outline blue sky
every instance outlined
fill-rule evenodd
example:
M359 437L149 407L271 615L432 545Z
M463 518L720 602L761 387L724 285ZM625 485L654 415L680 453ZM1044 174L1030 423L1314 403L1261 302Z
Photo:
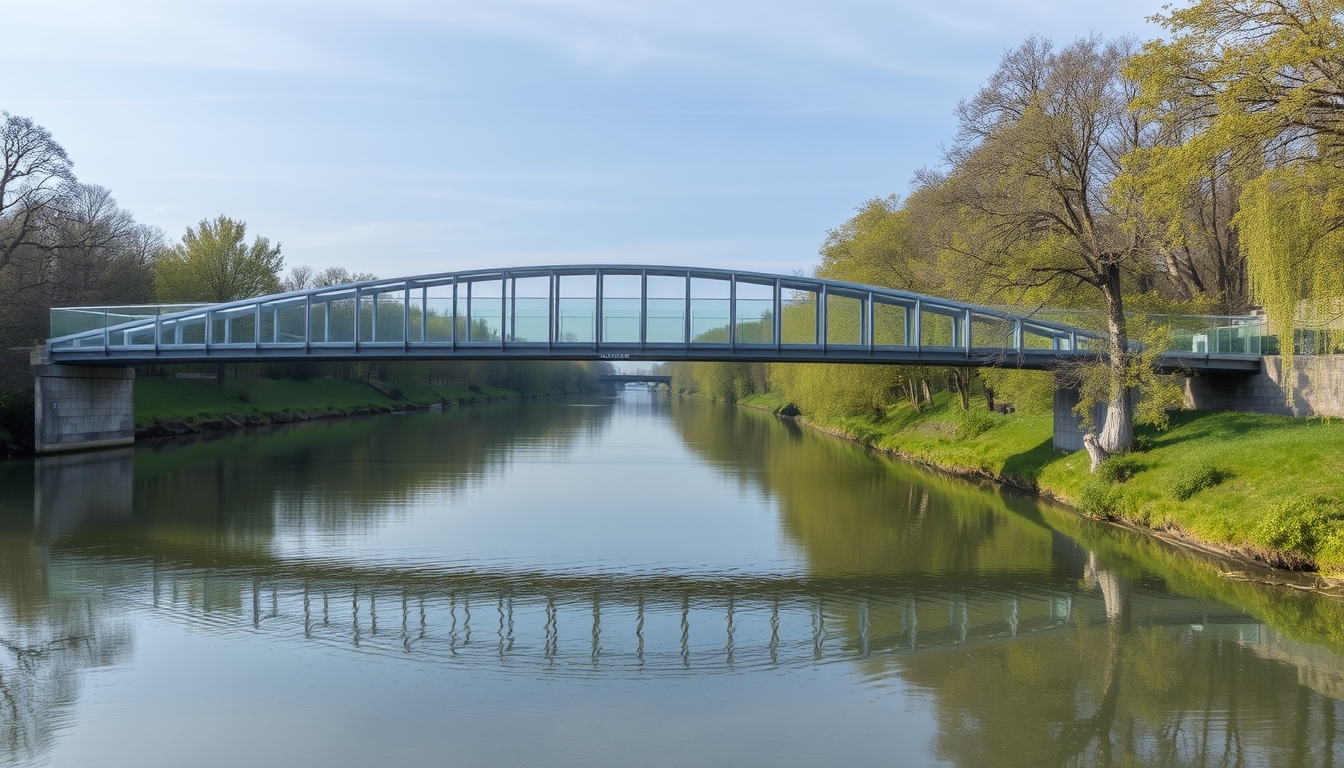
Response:
M699 265L775 271L810 270L827 229L840 224L868 197L904 192L915 169L938 162L940 145L952 138L954 105L989 75L1003 51L1035 32L1062 42L1092 33L1150 38L1159 31L1145 21L1162 3L1037 0L914 2L665 2L661 0L494 0L482 1L247 0L0 0L7 41L0 49L0 109L35 118L68 149L81 180L109 187L123 207L177 239L188 224L222 213L247 221L250 231L280 241L288 264L334 265L387 277L467 268L552 263L623 262Z

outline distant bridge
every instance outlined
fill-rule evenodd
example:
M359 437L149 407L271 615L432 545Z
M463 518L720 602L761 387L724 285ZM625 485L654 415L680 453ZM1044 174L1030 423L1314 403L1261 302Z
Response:
M639 374L607 374L598 377L600 381L615 384L639 383L660 384L666 385L670 387L672 379L671 375Z
M345 284L207 305L60 308L51 310L51 337L35 355L37 451L46 452L117 444L133 441L133 366L147 364L324 360L607 360L853 363L1049 369L1066 362L1098 358L1108 345L1103 334L1043 318L881 287L797 276L683 267L607 265L538 267L446 273ZM1185 351L1167 353L1160 365L1166 369L1248 374L1260 372L1259 341L1263 323L1256 318L1212 318L1187 334ZM1082 447L1076 424L1056 433L1056 446L1072 450ZM1072 414L1068 400L1059 400L1056 413Z

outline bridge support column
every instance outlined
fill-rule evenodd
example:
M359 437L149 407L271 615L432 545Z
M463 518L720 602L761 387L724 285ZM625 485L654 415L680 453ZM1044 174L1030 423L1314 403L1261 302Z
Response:
M35 451L40 454L89 449L128 444L134 442L134 367L94 367L52 364L40 351L33 354L32 367L35 383Z
M1054 394L1053 421L1053 450L1074 452L1084 448L1083 440L1082 417L1075 413L1074 409L1080 401L1080 390L1074 385L1065 385L1057 383ZM1100 403L1095 408L1093 416L1097 431L1100 432L1105 423L1107 408L1105 403Z

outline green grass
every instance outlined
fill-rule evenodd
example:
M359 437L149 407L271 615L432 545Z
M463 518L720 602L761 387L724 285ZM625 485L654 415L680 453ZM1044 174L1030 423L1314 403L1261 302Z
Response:
M562 394L558 392L525 393L483 386L474 391L466 387L421 384L403 389L401 398L393 400L362 382L334 379L315 379L306 381L274 380L260 378L230 379L219 385L213 380L142 377L137 380L135 389L136 411L135 425L138 430L147 427L159 419L198 423L230 417L253 417L268 419L284 416L344 414L362 410L389 410L414 405L466 402L486 398L497 399L538 394Z
M781 394L774 392L767 392L763 393L750 395L740 400L739 404L771 411L777 413L789 404L787 400Z
M1037 489L1098 515L1162 529L1177 528L1204 542L1252 551L1281 564L1317 565L1326 574L1344 575L1344 420L1304 419L1235 412L1182 412L1174 414L1168 431L1138 430L1150 448L1117 461L1108 479L1091 475L1086 452L1065 453L1052 450L1052 416L1021 414L976 416L973 430L951 395L943 393L918 412L902 402L883 418L861 417L810 420L819 426L838 431L880 449L897 452L915 460L961 472L974 473ZM972 408L985 409L984 400L972 401Z

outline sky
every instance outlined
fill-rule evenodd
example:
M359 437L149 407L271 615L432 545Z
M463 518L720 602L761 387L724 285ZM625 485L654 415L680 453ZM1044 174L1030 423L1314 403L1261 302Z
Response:
M939 163L940 149L954 137L954 108L990 75L1002 53L1033 33L1064 43L1088 34L1153 38L1161 31L1145 19L1161 9L1162 0L871 0L702 2L698 0L264 0L0 0L6 43L0 47L0 110L31 117L67 149L81 181L109 187L121 206L176 240L190 224L222 214L246 221L250 232L280 242L287 265L334 266L391 277L474 268L586 263L640 263L810 273L825 235L872 197L906 193L915 170Z

